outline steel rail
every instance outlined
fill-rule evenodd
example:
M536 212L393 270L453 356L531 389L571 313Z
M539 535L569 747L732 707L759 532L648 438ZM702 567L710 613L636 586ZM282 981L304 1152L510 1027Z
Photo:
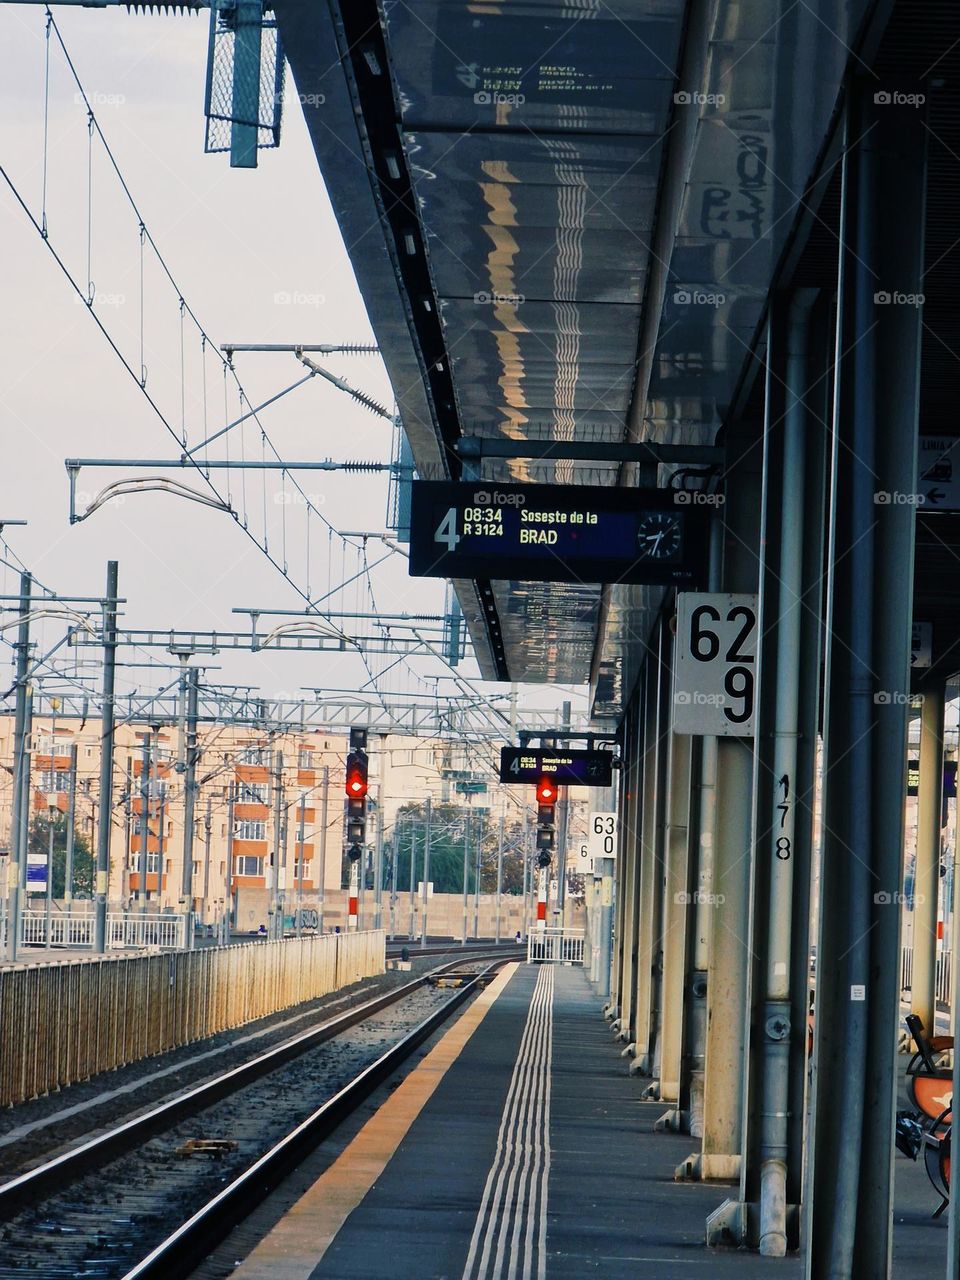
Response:
M266 1200L284 1178L298 1166L344 1120L474 992L480 979L509 959L503 956L463 986L442 1006L377 1059L222 1190L123 1276L122 1280L181 1280L195 1272L200 1262L238 1225Z
M0 1185L0 1221L5 1221L27 1206L35 1204L72 1181L139 1146L149 1138L245 1087L263 1076L404 998L426 984L427 973L400 987L373 998L288 1039L250 1060L199 1084L25 1172ZM435 973L454 968L463 960L459 958L430 972Z

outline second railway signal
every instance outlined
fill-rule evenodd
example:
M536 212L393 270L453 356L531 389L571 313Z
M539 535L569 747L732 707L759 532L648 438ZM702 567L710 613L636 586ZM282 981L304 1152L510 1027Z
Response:
M537 784L536 793L538 806L536 846L539 854L538 861L540 866L549 865L555 845L556 838L555 821L555 811L558 795L557 786L550 777L541 777Z
M537 913L537 930L544 930L546 926L547 893L549 870L556 842L555 809L558 796L557 786L550 777L542 776L536 786L537 810L537 831L536 835L537 863L539 870Z
M365 730L351 729L350 751L347 757L345 782L346 802L346 851L350 864L350 882L348 916L348 929L357 929L360 866L364 851L366 807L368 784L368 758L366 752L366 734Z

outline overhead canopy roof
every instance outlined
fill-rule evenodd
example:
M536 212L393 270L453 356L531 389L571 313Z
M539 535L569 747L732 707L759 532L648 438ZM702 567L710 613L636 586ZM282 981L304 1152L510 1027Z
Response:
M454 447L460 434L555 440L711 443L732 405L746 403L770 284L816 230L837 150L831 133L848 59L868 55L867 0L772 5L766 0L383 0L277 1L276 12L313 141L388 366L418 465L425 475L460 475ZM581 682L593 675L611 714L632 681L661 589L507 582L456 584L485 675L522 680ZM489 480L617 484L615 464L486 460L480 475ZM504 643L492 639L485 623L496 611ZM836 254L829 242L820 249L828 273Z

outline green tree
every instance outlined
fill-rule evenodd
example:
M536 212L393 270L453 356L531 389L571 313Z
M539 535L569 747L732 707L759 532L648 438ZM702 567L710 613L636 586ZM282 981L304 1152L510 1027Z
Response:
M431 820L430 878L437 893L461 893L463 885L464 839L468 838L468 892L475 890L477 840L481 841L480 876L481 893L492 893L496 891L499 838L499 825L496 817L478 810L452 804L432 805ZM424 804L412 803L400 807L393 830L391 845L396 888L401 893L410 886L410 846L414 847L414 883L419 884L422 879L426 824L426 810ZM522 846L522 825L505 830L502 890L506 894L521 894L523 879Z
M73 895L79 898L89 898L93 896L95 864L88 840L80 831L75 831L73 869ZM53 898L63 899L65 891L66 838L66 816L58 812L53 817ZM47 857L49 848L50 822L47 815L39 814L33 818L30 827L28 841L29 852Z

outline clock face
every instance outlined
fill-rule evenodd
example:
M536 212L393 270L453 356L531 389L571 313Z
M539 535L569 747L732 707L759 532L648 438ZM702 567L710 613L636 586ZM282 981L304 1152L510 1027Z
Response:
M677 560L680 556L682 544L682 517L680 513L664 511L654 511L642 514L638 523L638 552L639 558L667 562Z

